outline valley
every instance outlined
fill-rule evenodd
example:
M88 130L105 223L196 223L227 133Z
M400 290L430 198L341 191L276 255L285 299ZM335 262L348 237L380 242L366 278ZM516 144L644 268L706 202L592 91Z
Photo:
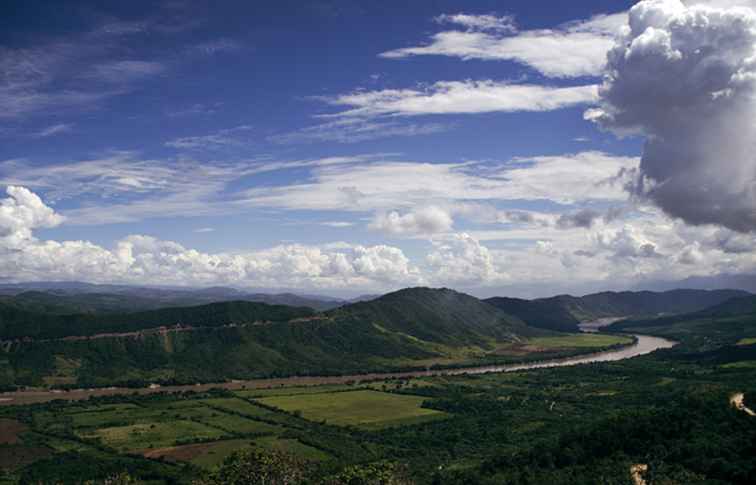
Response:
M729 483L747 483L756 471L746 449L733 444L756 439L756 421L744 410L754 408L756 318L747 299L726 300L690 313L650 318L607 315L584 304L576 314L595 317L578 325L583 334L533 326L497 308L450 290L413 289L323 312L275 307L276 322L266 306L213 305L212 325L199 325L192 308L208 322L207 306L160 310L192 323L154 330L146 325L173 321L152 316L133 320L138 330L116 335L84 331L50 340L27 337L14 342L2 355L18 367L15 352L52 353L57 375L40 373L38 383L0 393L0 416L8 435L0 445L1 483L80 483L83 463L92 480L125 473L144 483L188 483L217 472L243 449L294 457L311 483L332 483L345 467L392 475L403 483L513 483L518 484L590 482L599 472L607 483L627 483L633 465L646 464L642 477L648 483L702 483L708 476ZM308 370L238 379L215 363L220 380L183 383L174 381L178 368L164 380L138 380L125 387L112 377L96 387L78 386L93 352L107 351L111 357L146 346L153 349L141 367L153 365L154 356L179 353L187 334L217 341L218 347L193 346L195 368L204 349L234 350L240 338L254 337L256 355L233 354L256 362L271 349L293 349L292 359L319 348L347 356L359 358L322 374L310 365ZM702 460L696 444L702 439L718 445ZM120 316L102 322L110 330L129 320ZM106 370L121 372L129 366L101 361ZM51 325L43 333L62 335L65 330ZM181 360L156 361L161 368ZM728 468L719 467L717 460L727 460Z

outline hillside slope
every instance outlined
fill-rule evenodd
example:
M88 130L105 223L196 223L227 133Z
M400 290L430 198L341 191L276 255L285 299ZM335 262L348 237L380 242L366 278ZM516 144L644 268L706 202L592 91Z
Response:
M214 327L235 324L243 324L257 322L282 321L312 316L315 312L308 308L302 308L240 301L216 303L192 307L180 307L125 314L77 314L65 315L36 313L5 304L0 304L0 340L6 340L27 338L38 339L55 339L74 336L87 336L104 333L121 332L131 332L164 326L173 326L179 324L183 326Z
M566 332L578 332L580 320L573 315L568 305L563 304L561 300L555 299L534 300L500 297L496 297L483 300L507 313L517 317L530 326Z
M159 380L189 382L284 375L354 373L369 370L391 370L412 365L421 366L430 361L456 359L479 359L507 345L548 333L525 325L522 321L470 296L448 290L419 288L399 291L368 302L360 302L318 315L309 310L239 302L184 308L175 308L114 317L99 322L107 322L107 329L146 328L151 324L204 324L191 331L174 331L82 340L23 341L11 345L5 354L10 372L0 376L0 385L52 383L88 386ZM61 327L61 319L73 319L81 332L102 331L93 316L49 316L58 326L48 322L44 325L21 321L6 326L5 334L36 331L35 336L71 333L71 326ZM234 326L223 326L229 322L249 323L250 318L270 320L265 324Z
M605 292L590 294L582 297L560 296L537 301L553 301L558 302L574 316L581 320L587 320L606 317L635 316L646 316L664 314L674 314L694 312L723 302L736 297L750 296L749 293L739 290L673 290L662 292L641 291L637 292Z

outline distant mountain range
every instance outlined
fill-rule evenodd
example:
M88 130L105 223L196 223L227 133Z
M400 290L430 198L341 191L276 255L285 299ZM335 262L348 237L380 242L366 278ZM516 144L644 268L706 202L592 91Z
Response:
M499 297L483 300L505 312L518 317L531 326L562 331L577 331L579 322L609 317L647 317L668 314L681 314L695 312L737 298L752 296L749 292L738 290L685 290L658 292L643 291L637 292L603 292L577 297L565 295L533 300L525 300Z
M339 299L322 296L300 295L289 293L270 294L266 293L252 293L228 287L213 287L201 289L182 289L139 287L115 285L98 285L75 282L43 282L37 283L0 285L0 302L17 306L28 310L62 314L71 313L116 313L142 311L169 307L192 306L224 301L246 301L311 308L319 311L331 309L353 302L375 298L375 295L365 295L351 300Z

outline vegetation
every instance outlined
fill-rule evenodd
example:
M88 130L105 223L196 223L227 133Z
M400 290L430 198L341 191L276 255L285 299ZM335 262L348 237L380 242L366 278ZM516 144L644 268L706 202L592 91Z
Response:
M497 374L440 376L323 386L121 395L92 398L82 402L53 401L25 406L0 405L0 483L135 483L166 484L263 483L422 485L439 484L631 484L631 469L647 469L642 476L648 484L756 484L756 419L730 403L732 395L745 393L745 406L756 407L756 313L736 313L730 304L727 309L616 323L611 330L655 334L681 342L676 347L625 361ZM120 339L38 343L6 354L8 366L32 379L34 366L12 364L17 357L42 360L46 351L56 369L116 379L109 372L168 369L194 377L224 372L256 372L260 369L347 369L376 364L376 358L436 357L453 345L443 332L450 331L468 348L489 348L491 353L529 346L560 349L621 344L626 336L614 334L583 335L559 334L532 328L494 308L458 294L420 289L328 312L323 319L177 333L168 352L163 341ZM457 303L471 314L469 318L451 308ZM432 308L441 316L434 325Z
M416 396L390 394L368 390L356 390L358 391L275 396L258 399L262 404L298 414L308 420L338 425L349 425L375 429L393 425L417 423L445 417L445 413L421 407L424 399Z

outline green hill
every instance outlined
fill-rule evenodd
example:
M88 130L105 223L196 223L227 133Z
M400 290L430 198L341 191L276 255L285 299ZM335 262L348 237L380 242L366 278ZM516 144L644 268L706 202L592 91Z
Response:
M495 297L483 300L509 314L514 315L530 326L566 332L578 332L580 320L572 312L570 306L557 299L527 300L522 299L501 297Z
M321 314L315 314L310 310L242 302L234 302L184 308L175 308L124 315L97 316L87 315L40 315L14 313L9 324L4 313L4 336L23 335L36 338L124 331L178 323L203 327L192 331L148 333L137 336L80 340L25 341L13 344L6 355L10 372L6 373L5 384L67 383L88 386L147 381L190 382L283 375L356 373L371 370L393 370L440 359L478 359L503 346L548 333L543 330L529 327L519 320L473 297L452 291L417 288L396 292L368 302L360 302ZM229 323L249 323L253 321L269 321L259 325L223 326Z
M0 304L0 340L6 340L26 338L41 339L54 339L72 336L89 336L102 333L131 332L164 326L173 326L177 324L188 326L215 327L232 324L241 324L262 321L286 321L296 318L312 316L315 312L308 308L301 308L240 301L216 303L192 307L167 308L143 312L123 314L77 314L63 315L32 312L6 304Z
M448 289L410 288L391 293L370 301L353 304L325 313L329 316L338 320L352 322L371 322L388 331L407 334L425 341L455 346L479 344L491 339L514 340L534 333L534 329L526 326L523 321L471 296Z

